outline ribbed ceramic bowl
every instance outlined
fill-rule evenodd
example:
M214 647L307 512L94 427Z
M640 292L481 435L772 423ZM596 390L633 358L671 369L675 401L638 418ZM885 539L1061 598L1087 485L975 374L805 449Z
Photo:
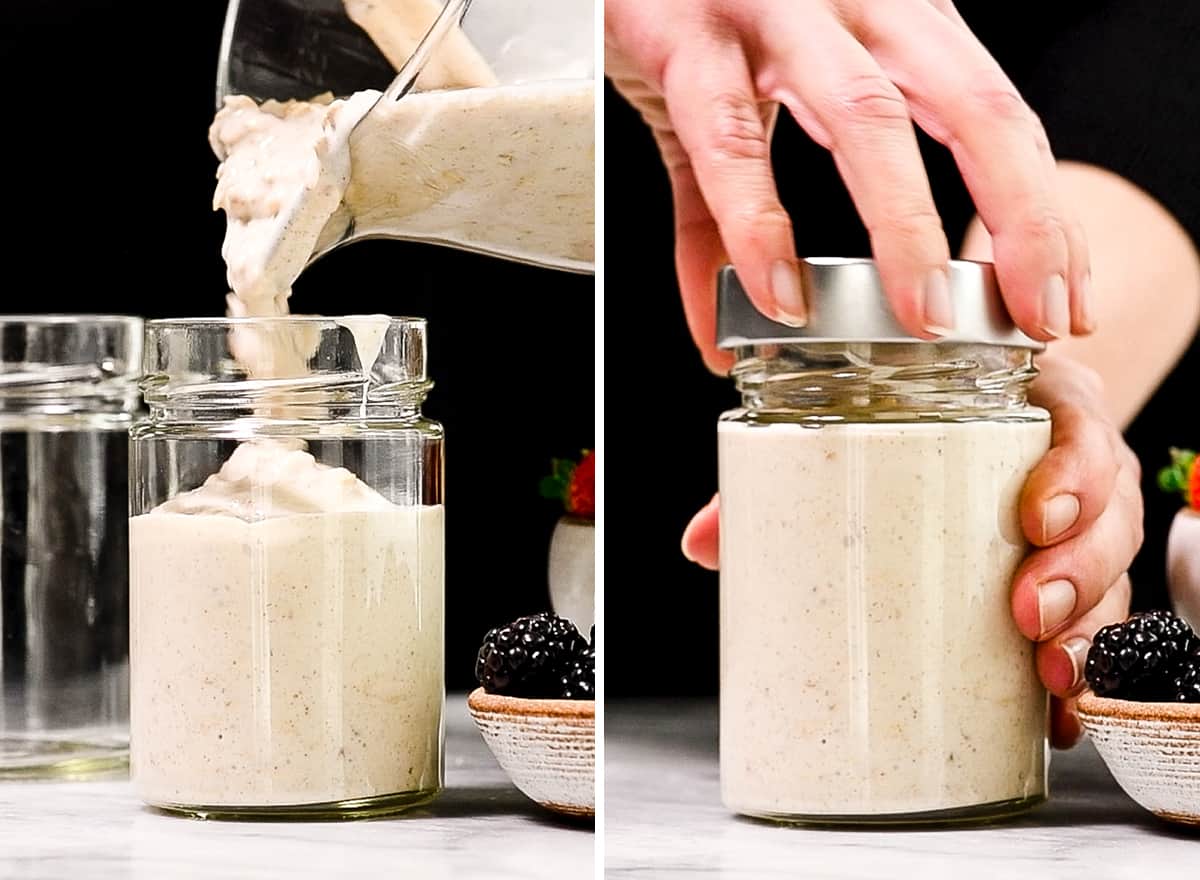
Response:
M477 688L468 698L468 707L477 726L496 759L519 790L542 806L559 813L575 816L595 816L595 701L531 699L494 695Z
M1098 697L1089 692L1080 697L1078 707L1079 717L1115 779L1130 797L1157 816L1170 821L1200 826L1200 704L1144 703Z

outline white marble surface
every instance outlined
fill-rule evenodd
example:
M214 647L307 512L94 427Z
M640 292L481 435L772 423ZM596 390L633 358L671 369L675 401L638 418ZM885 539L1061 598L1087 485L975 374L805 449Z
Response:
M732 816L719 802L715 704L693 703L611 704L606 708L605 781L606 878L747 878L800 877L810 880L869 878L1003 880L1117 880L1192 875L1200 868L1200 835L1159 822L1123 794L1089 743L1053 757L1050 801L1020 820L996 826L953 830L917 831L818 830L769 824Z
M348 877L400 877L418 880L537 878L590 878L593 874L593 826L559 820L518 793L487 750L467 714L463 694L448 699L446 791L433 803L396 818L353 822L255 823L207 822L158 814L141 807L124 780L75 783L0 783L0 878L27 880L174 880L180 878L277 880Z

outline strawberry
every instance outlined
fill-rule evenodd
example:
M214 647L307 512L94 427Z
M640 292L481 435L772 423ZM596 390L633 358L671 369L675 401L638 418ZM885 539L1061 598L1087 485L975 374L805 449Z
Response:
M1197 465L1197 455L1194 451L1171 448L1170 453L1173 464L1162 469L1158 475L1158 485L1165 492L1179 492L1190 507L1200 511L1200 469Z
M540 492L543 497L562 502L568 514L582 518L595 519L595 458L594 451L584 450L582 459L578 464L571 460L557 459L552 460L552 473L541 481Z
M580 463L574 470L568 485L565 502L568 513L582 518L595 519L595 451L588 451Z

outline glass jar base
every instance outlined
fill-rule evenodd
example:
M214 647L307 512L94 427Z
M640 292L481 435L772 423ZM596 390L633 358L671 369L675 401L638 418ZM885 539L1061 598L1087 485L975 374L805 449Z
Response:
M302 821L347 820L377 818L400 813L432 801L441 791L441 787L379 796L309 804L261 806L245 805L207 806L148 802L150 807L163 812L199 819L241 821Z
M783 824L807 826L880 827L951 826L992 823L1006 820L1025 813L1044 802L1047 797L1043 794L948 809L902 813L803 815L778 813L734 808L736 812L751 818Z
M16 779L79 780L125 772L128 766L128 746L120 742L90 741L85 738L74 739L24 734L0 734L0 779Z

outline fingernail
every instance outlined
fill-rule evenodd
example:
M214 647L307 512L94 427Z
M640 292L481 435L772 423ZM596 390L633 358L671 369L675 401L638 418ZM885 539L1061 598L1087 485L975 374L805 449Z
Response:
M944 336L951 332L955 325L955 318L953 304L951 299L947 274L943 269L935 269L927 277L924 290L923 315L925 330L940 336Z
M1067 336L1070 332L1070 312L1068 291L1063 275L1054 275L1046 283L1043 294L1043 318L1042 328L1046 333L1056 338Z
M1076 604L1076 591L1073 584L1066 580L1055 580L1039 585L1037 594L1039 618L1039 638L1043 637L1067 621Z
M1064 642L1062 647L1073 668L1072 690L1079 687L1083 681L1086 659L1091 646L1091 641L1085 637L1074 637Z
M1084 277L1079 286L1079 307L1080 319L1084 332L1090 333L1094 331L1096 327L1093 310L1091 278L1090 272Z
M776 318L779 322L800 328L807 324L807 309L798 267L794 263L784 260L774 262L771 271L771 281L772 293L777 309Z
M1081 508L1079 499L1074 494L1060 494L1049 499L1045 504L1043 509L1042 532L1042 542L1047 543L1053 540L1073 526L1079 516Z

